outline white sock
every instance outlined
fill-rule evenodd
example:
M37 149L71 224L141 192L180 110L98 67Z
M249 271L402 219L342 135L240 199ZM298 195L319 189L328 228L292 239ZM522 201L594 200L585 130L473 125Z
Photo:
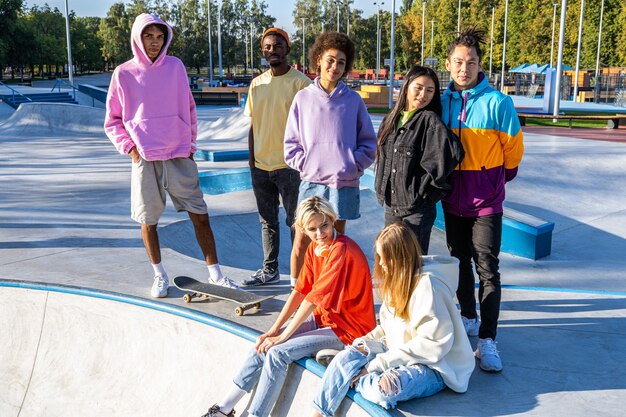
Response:
M291 277L290 278L290 283L291 287L295 287L297 280L297 278Z
M214 282L215 282L219 281L223 279L223 274L218 263L215 264L206 266L208 267L209 275L209 279Z
M167 275L163 266L162 263L157 263L159 264L152 264L152 266L154 270L155 275L165 276Z
M246 391L242 390L237 386L233 384L227 394L221 402L218 402L218 406L220 407L220 411L225 414L229 414L233 409L236 404L241 400L246 393Z

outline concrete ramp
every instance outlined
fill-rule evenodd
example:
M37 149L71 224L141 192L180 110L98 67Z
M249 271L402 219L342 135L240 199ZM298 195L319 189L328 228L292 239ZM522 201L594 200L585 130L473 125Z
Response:
M23 103L4 123L0 125L3 135L22 136L31 136L46 135L61 136L65 133L97 134L104 135L103 125L106 112L102 109L72 104L60 103Z
M4 336L0 351L0 416L7 417L160 416L177 417L198 416L226 393L234 374L258 333L233 323L199 312L131 296L71 287L35 284L12 281L0 282L0 327ZM299 416L308 414L312 410L310 403L320 378L299 365L292 365L285 387L272 416ZM389 415L383 412L369 414L349 400L345 400L340 414L348 416ZM247 416L241 410L249 402L249 397L241 401L237 416ZM320 367L314 363L304 363L308 367Z
M197 140L199 149L212 151L219 150L244 149L248 149L248 134L250 127L250 118L244 114L244 108L235 107L227 110L219 119L206 121L198 116L198 133Z

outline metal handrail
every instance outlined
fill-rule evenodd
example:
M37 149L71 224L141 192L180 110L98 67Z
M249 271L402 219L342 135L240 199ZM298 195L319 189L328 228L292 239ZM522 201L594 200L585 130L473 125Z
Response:
M15 102L15 96L16 94L23 97L29 101L33 102L32 101L32 99L16 90L8 85L0 81L0 85L5 87L11 90L12 94L11 100L14 104Z
M62 79L58 78L57 77L56 81L51 90L52 93L56 87L57 87L60 94L61 90L61 84L64 83L71 87L73 90L73 99L76 100L76 92L77 88L75 86L68 82Z

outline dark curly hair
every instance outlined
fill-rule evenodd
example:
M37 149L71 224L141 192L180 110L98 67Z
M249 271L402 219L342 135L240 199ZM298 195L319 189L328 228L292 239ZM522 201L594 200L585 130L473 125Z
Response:
M482 61L483 53L480 44L485 44L485 31L478 29L475 26L458 33L458 36L452 41L448 47L447 54L448 52L448 58L451 56L457 46L464 46L468 48L473 48L475 49L480 61Z
M308 59L309 65L314 62L316 74L320 72L318 61L327 50L334 49L341 51L346 55L346 64L344 74L344 76L351 71L355 57L355 46L352 40L345 34L332 31L328 31L319 35L316 39L308 54Z

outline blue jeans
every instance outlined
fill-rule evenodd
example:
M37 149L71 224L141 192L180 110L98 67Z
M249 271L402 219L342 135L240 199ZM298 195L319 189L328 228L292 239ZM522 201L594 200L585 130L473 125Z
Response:
M367 400L375 403L387 409L392 408L400 401L431 396L444 389L445 385L441 376L438 372L424 365L417 364L408 366L401 365L395 368L389 369L382 373L370 373L360 378L355 385L355 389ZM322 385L313 403L316 410L326 417L332 417L349 390L351 381L359 372L361 368L367 365L376 355L386 350L382 342L366 341L368 354L364 355L355 346L364 342L357 338L352 346L347 347L335 357L328 367L322 379ZM388 379L392 388L390 393L383 392L380 381L384 378Z
M249 414L259 417L267 417L271 411L283 386L287 373L289 364L304 357L314 356L321 349L341 349L345 346L330 328L318 328L313 316L310 316L296 331L288 341L272 347L265 353L259 355L253 347L239 372L233 380L234 384L244 391L249 392L257 385L256 392L248 410Z
M318 196L327 199L338 215L337 220L354 220L360 218L360 191L359 187L344 187L337 189L318 183L302 181L299 187L298 203L309 197Z

